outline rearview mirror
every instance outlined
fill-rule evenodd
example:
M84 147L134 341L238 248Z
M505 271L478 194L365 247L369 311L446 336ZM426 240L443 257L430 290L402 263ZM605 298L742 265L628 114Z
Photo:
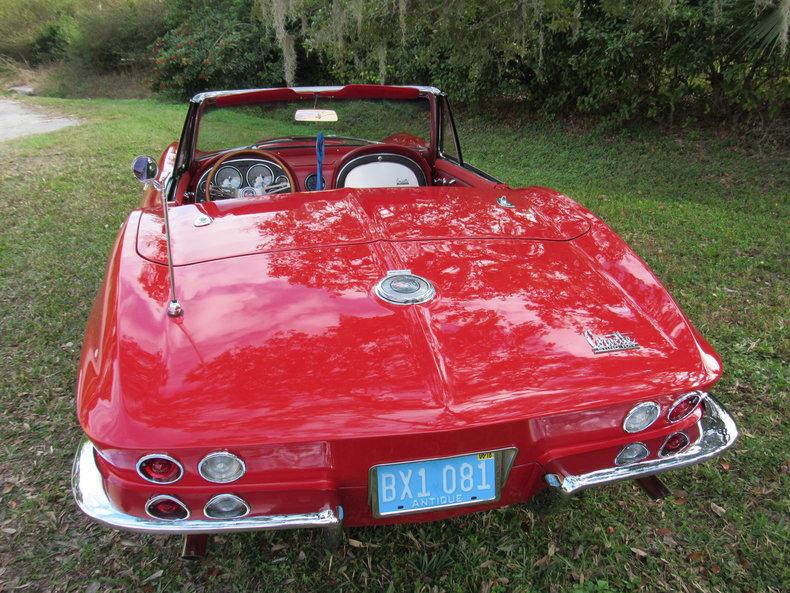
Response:
M338 121L338 117L336 111L327 109L300 109L295 112L294 120L300 122L334 122Z
M135 177L142 183L148 183L154 180L158 173L158 166L156 161L150 156L138 156L133 160L132 167L132 171Z

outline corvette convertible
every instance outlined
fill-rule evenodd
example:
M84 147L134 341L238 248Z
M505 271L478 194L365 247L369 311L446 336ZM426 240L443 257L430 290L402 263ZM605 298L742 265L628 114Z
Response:
M668 493L656 474L708 460L731 446L739 433L731 416L710 392L722 373L720 358L641 259L600 219L561 192L542 187L513 188L465 161L447 95L432 87L352 85L206 92L190 100L181 138L167 147L159 159L137 157L132 172L146 185L141 202L121 227L85 331L77 383L77 413L84 435L71 474L76 503L88 516L113 528L186 536L187 554L201 555L207 533L313 527L337 534L340 527L431 521L523 502L547 487L566 494L622 480L637 480L652 497Z

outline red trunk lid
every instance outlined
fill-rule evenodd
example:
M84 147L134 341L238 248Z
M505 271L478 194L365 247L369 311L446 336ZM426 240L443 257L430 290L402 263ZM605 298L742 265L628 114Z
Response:
M113 439L149 430L161 446L189 446L198 434L205 446L313 441L443 430L579 410L667 390L683 389L711 379L683 316L643 263L602 224L586 235L591 219L568 199L542 189L507 191L513 209L495 204L502 192L433 188L425 192L362 190L327 192L265 204L223 203L173 208L177 290L186 315L175 320L164 315L167 281L163 258L161 223L153 212L143 213L136 248L146 259L126 258L124 276L140 282L120 284L117 338L121 347L114 390L122 397L122 416L135 430L120 430L116 406L97 407L91 424L113 426ZM408 269L435 284L437 296L425 305L400 306L384 303L373 292L374 285L392 269ZM595 355L585 337L586 329L599 336L621 331L639 342L639 349ZM203 210L215 220L206 227L194 227L194 220Z

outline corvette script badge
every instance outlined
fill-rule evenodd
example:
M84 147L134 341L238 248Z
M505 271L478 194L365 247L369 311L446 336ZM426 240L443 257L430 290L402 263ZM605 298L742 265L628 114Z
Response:
M602 336L596 336L589 330L584 330L584 336L595 354L624 350L638 349L640 346L637 341L630 337L619 332L614 332L608 335Z

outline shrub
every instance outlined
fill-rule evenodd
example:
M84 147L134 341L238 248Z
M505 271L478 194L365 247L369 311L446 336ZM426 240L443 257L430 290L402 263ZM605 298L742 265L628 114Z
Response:
M103 0L94 5L87 4L76 14L76 26L77 34L72 43L70 51L71 55L87 67L99 71L108 71L144 65L152 61L149 46L165 32L167 27L168 3L164 0Z
M154 44L155 68L153 78L154 89L189 96L205 89L255 87L281 84L283 79L281 55L275 44L272 30L258 19L257 3L253 0L206 0L193 2L173 2L173 18L179 23Z
M66 56L69 45L75 34L75 30L73 18L69 16L63 16L57 20L49 23L35 37L32 42L30 52L31 61L34 65L61 60Z
M18 60L41 63L62 57L73 33L73 15L78 0L0 0L0 54Z

